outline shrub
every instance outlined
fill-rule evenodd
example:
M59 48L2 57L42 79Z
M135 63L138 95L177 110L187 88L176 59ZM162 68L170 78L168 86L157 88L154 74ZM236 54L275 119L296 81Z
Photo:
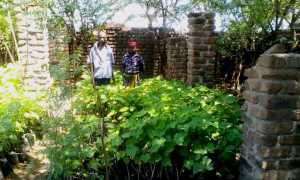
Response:
M74 109L75 120L67 124L63 134L52 148L49 148L53 173L59 167L61 174L76 175L85 174L87 178L92 174L96 176L104 173L105 159L106 157L112 170L111 177L119 173L126 173L122 170L127 168L127 173L135 173L133 169L138 169L138 176L150 172L153 177L160 178L160 169L166 169L170 175L175 174L182 176L186 173L194 174L204 173L213 170L217 171L223 165L234 162L235 156L239 149L240 143L240 115L239 106L234 96L230 95L218 90L213 90L201 85L190 87L178 81L166 81L159 77L145 80L139 87L132 89L123 88L119 76L116 84L109 85L100 87L97 92L102 106L100 108L96 106L96 99L89 78L85 77L85 79L77 84L77 89L75 94ZM105 121L105 151L102 150L99 111L101 111Z
M22 72L21 67L17 64L7 64L9 65L0 68L0 128L0 157L4 157L12 151L21 152L22 144L24 143L22 137L24 134L30 132L30 130L36 130L39 126L39 120L43 113L43 109L33 100L26 97L23 90L21 82L21 77Z

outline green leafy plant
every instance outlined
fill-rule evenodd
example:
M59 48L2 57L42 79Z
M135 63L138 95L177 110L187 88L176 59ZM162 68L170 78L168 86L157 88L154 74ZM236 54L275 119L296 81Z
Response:
M25 96L24 91L22 87L21 80L21 67L17 64L9 64L4 67L0 67L0 127L0 157L6 155L12 151L18 152L22 152L22 146L24 142L22 137L25 133L29 133L31 131L38 131L40 126L39 125L40 119L43 114L43 109L36 101Z
M55 134L56 139L52 139L55 143L48 150L51 163L51 171L58 178L73 176L74 177L103 177L105 160L101 142L101 130L100 126L101 118L96 114L100 111L104 112L105 128L105 153L109 155L108 160L111 171L110 176L117 178L125 175L150 179L161 179L167 176L176 178L202 174L213 171L223 174L221 167L233 163L238 152L241 140L240 135L240 115L239 106L234 96L230 95L218 90L213 90L201 85L190 87L178 81L166 81L159 77L145 80L140 87L132 89L125 89L121 83L121 76L116 74L117 80L115 84L104 86L97 89L102 107L97 109L95 96L90 78L85 74L83 81L77 82L74 99L74 120L65 123L64 130Z

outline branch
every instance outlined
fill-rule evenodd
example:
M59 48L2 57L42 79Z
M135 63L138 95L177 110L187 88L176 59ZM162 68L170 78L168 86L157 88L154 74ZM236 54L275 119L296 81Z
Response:
M283 22L283 21L287 15L290 9L294 4L295 6L296 0L290 0L285 8L284 13L283 11L282 17L278 25L280 26L278 27L281 27Z
M8 14L7 20L9 24L9 28L12 34L12 35L14 42L16 50L17 58L18 60L19 58L19 50L17 41L15 31L13 25L13 23L9 8L8 7L7 16Z
M294 26L296 22L300 17L300 10L297 14L293 14L291 21L289 24L290 26L290 28L294 28Z
M6 49L6 50L8 53L12 63L16 63L15 62L14 58L7 44L4 40L4 36L1 34L0 33L0 38L3 39L3 43Z

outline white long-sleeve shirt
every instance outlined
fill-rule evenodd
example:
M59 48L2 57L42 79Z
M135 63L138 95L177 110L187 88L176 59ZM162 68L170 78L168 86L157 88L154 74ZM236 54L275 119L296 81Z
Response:
M100 78L98 79L105 78L112 78L112 64L116 63L115 62L114 60L112 48L107 45L106 45L100 50L98 47L98 42L96 42L91 49L89 55L88 59L88 63L92 63L94 68L94 78Z

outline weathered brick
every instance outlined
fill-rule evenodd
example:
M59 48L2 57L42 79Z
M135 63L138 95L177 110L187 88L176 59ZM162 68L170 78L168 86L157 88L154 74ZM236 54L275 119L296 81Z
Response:
M241 157L240 162L242 168L241 171L246 172L252 172L253 170L253 169L252 165L248 163L248 160L243 157Z
M300 66L300 54L288 54L287 57L287 63L289 68L294 68L299 70Z
M281 135L283 136L279 136L279 143L282 145L300 145L300 135Z
M272 94L276 94L280 92L280 91L283 87L283 84L280 82L265 81L261 81L260 83L261 85L259 90L258 91Z
M262 173L263 175L262 180L289 180L288 178L290 173L289 171L281 170L270 170Z
M282 44L276 44L274 45L266 51L265 50L264 54L273 54L277 53L276 54L280 53L284 53L287 52L286 46Z
M204 63L205 65L205 59L202 57L196 57L190 56L188 55L189 62L192 64L189 64L193 66L193 67L197 65L199 66L203 66ZM190 70L189 68L188 70Z
M205 30L203 31L209 30L213 30L214 28L214 24L204 23L206 24L190 24L188 25L189 31L189 32L193 32L199 30L197 31L201 30Z
M280 57L276 56L273 54L262 54L258 59L256 65L259 66L271 68L282 68L284 67L286 63L285 64L285 59L284 57Z
M291 108L297 108L298 106L298 99L294 97L296 96L284 95L260 95L258 96L259 102L259 104L264 107L270 109L274 109Z
M279 167L277 168L282 169L288 169L286 170L300 168L300 158L292 158L294 159L289 159L279 160Z
M214 44L216 40L216 38L214 37L208 37L207 43L210 44Z
M263 107L251 104L252 103L247 102L247 113L250 115L262 120L277 121L285 121L294 120L296 119L295 114L293 109L279 109L275 110L267 109Z
M208 30L209 31L203 31L189 32L186 34L189 36L210 36L214 35L212 31Z
M275 146L277 142L277 136L275 135L267 135L257 132L253 132L253 142L254 142L261 145L268 146Z
M191 17L189 18L188 19L188 23L191 24L199 24L203 25L207 23L207 19L204 17Z
M246 69L244 73L244 77L245 76L251 79L258 79L259 77L259 73L256 69L252 68L248 69Z
M256 130L262 133L270 135L283 134L288 134L292 133L293 127L293 122L291 121L282 121L284 122L271 121L257 120L254 122Z
M293 148L293 156L296 157L300 158L300 146L293 145L295 146L291 147Z
M214 13L204 12L196 12L198 13L192 12L194 13L189 13L188 16L188 18L199 17L214 17Z
M210 73L211 72L212 74L215 68L215 66L211 64L207 64L203 66L203 70L208 73Z
M188 55L191 56L197 57L201 56L201 52L196 50L193 50L189 49L188 51Z
M300 176L300 168L298 168L290 170L290 175L289 173L290 177L289 175L290 180L298 180Z
M300 71L297 69L285 69L283 68L279 69L273 68L269 68L258 66L253 67L259 72L260 72L261 76L262 79L271 80L298 80L300 79L299 74L300 76Z
M284 87L281 91L282 94L298 95L300 95L300 81L288 81L290 82L286 82L284 85Z
M244 96L245 100L251 102L253 104L257 104L259 101L258 96L251 92L252 91L245 90L243 93L243 98Z
M239 172L240 170L239 175L239 179L244 180L253 180L254 178L252 174L250 173L252 172L247 171L246 168L243 167L246 165L239 163L241 164L240 167Z
M214 51L209 50L209 51L204 52L203 56L206 58L214 58L216 54Z
M190 54L191 51L188 52L190 56L191 55L195 54L197 56L202 56L200 55L204 56L204 54L202 55L199 51L205 51L210 50L210 47L204 44L197 44L193 42L189 41L191 42L188 42L188 47L190 50L195 49L192 51L197 51L199 52L197 53L192 52L194 53L192 54Z
M261 163L261 167L259 168L262 168L264 170L268 170L277 169L278 167L278 163L280 163L276 160L263 160Z
M262 175L262 179L261 180L279 180L278 177L278 172L274 170L268 170L270 171L263 172ZM254 179L256 180L260 180L260 177L259 179Z
M254 124L256 121L246 113L243 113L242 116L242 121L243 121L245 125L254 130L255 128L255 124Z
M294 127L293 131L295 134L299 134L300 136L300 122L295 121L294 123Z
M257 153L260 157L265 158L287 158L292 156L293 147L289 146L273 147L268 147L260 145L257 148Z
M257 66L259 66L271 68L292 68L297 69L295 68L300 68L300 63L299 58L300 60L300 55L294 54L264 54L260 56L257 61Z
M248 79L247 82L249 84L249 88L253 91L268 93L272 94L276 94L280 92L283 87L283 83L279 82L266 81L253 79Z
M260 157L256 156L257 155L253 153L253 150L249 149L249 154L247 158L247 160L249 163L250 164L255 168L259 167L257 168L261 169L262 165L262 161Z
M240 157L243 158L247 158L248 154L248 146L247 146L243 144L242 146L241 144L240 153Z

